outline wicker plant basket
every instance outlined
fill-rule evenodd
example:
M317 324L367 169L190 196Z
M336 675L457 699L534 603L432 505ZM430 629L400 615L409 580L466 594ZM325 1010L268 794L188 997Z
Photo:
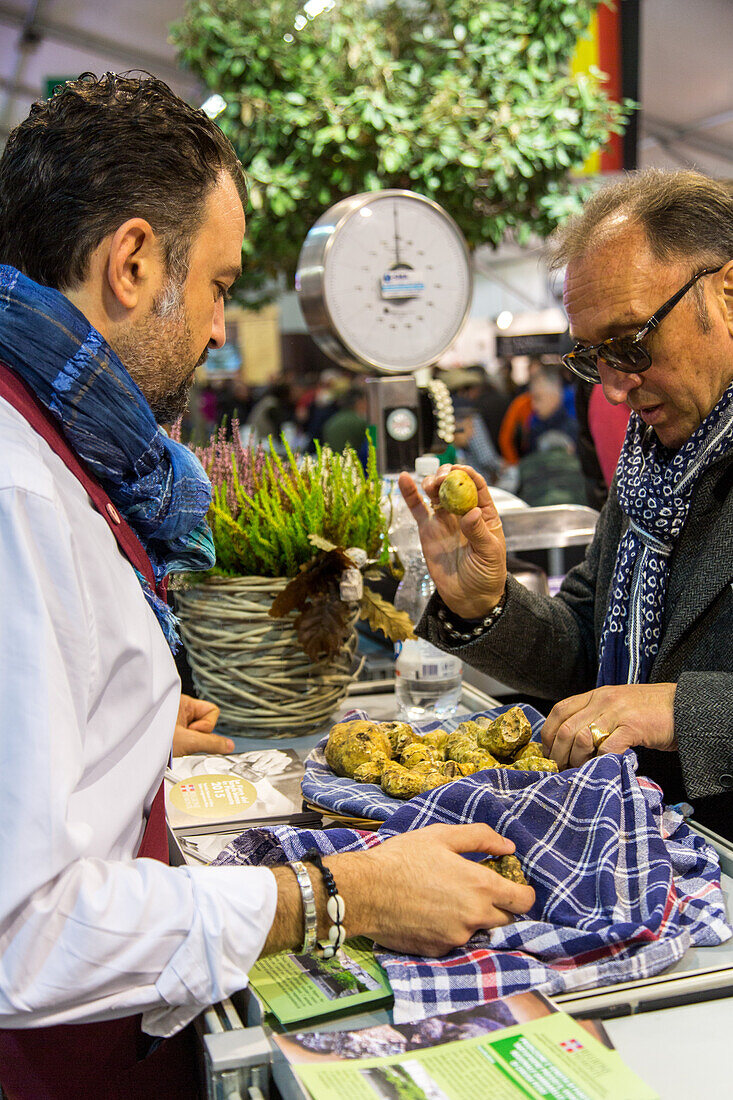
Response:
M267 615L275 596L287 585L287 579L253 577L213 578L176 593L176 604L181 623L181 632L197 692L218 705L222 711L216 731L235 736L284 738L311 733L326 725L358 674L362 664L356 658L357 636L353 625L348 639L335 658L312 662L299 644L293 624L294 614L278 620Z

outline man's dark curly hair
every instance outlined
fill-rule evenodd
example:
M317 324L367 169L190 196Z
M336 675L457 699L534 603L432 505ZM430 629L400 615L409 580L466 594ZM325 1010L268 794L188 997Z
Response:
M167 270L180 281L185 275L191 241L203 222L205 200L223 170L230 174L245 205L246 187L242 167L230 142L202 111L190 107L156 77L86 73L64 85L48 100L35 102L28 117L11 132L0 162L0 263L13 265L35 281L62 290L72 289L85 279L91 254L104 238L133 216L146 219L161 239Z

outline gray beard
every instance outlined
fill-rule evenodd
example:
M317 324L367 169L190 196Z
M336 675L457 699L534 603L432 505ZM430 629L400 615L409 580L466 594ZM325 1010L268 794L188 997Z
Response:
M192 373L183 380L175 390L149 398L148 402L158 424L171 424L180 418L187 409L191 390L195 376L195 370L205 362L208 356L208 348L206 348L198 360Z
M196 368L205 362L209 351L207 346L185 377L172 389L160 390L161 375L173 373L172 366L185 360L190 353L190 334L186 325L182 287L169 280L153 303L149 315L132 330L118 334L112 346L145 397L158 424L172 424L186 411ZM163 349L162 354L156 353L156 348Z
M192 379L185 379L176 390L147 400L157 424L172 424L180 418L188 407L189 398Z

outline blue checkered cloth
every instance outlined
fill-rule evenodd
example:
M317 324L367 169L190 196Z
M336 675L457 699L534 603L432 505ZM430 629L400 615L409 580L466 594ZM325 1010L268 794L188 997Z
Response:
M392 836L435 823L485 822L513 841L527 879L537 893L531 913L503 927L476 934L466 946L439 959L414 957L376 949L376 956L388 975L395 996L394 1019L398 1024L460 1009L532 989L551 994L637 980L657 974L681 959L690 946L712 946L725 941L733 934L727 923L717 855L675 810L663 807L661 790L647 779L636 779L636 755L630 750L623 755L604 754L575 769L536 778L532 773L501 770L486 784L486 772L454 781L405 802L375 833L342 828L319 831L297 830L288 826L249 830L227 847L216 863L247 865L274 865L300 858L313 846L325 854L369 848Z
M333 814L385 822L403 805L403 801L386 795L377 784L355 783L352 779L336 776L326 761L324 752L328 737L324 737L311 752L305 761L305 773L302 783L302 794L307 801ZM486 716L494 718L510 709L511 704L478 713L458 716L441 721L434 721L414 727L418 733L423 734L438 728L453 732L461 722ZM537 710L526 704L521 706L532 727L534 741L540 741L540 731L545 720ZM355 710L345 715L343 721L368 719L366 712ZM492 770L492 777L502 772Z

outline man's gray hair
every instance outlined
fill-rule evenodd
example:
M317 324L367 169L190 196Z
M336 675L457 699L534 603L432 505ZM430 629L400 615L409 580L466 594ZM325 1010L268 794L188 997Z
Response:
M581 213L554 232L548 242L548 260L553 271L582 258L611 228L606 221L614 215L625 214L643 229L654 257L662 262L689 261L690 275L700 268L722 264L733 257L733 187L728 183L713 180L697 172L689 170L669 171L652 168L628 174L625 178L599 190L586 203Z

